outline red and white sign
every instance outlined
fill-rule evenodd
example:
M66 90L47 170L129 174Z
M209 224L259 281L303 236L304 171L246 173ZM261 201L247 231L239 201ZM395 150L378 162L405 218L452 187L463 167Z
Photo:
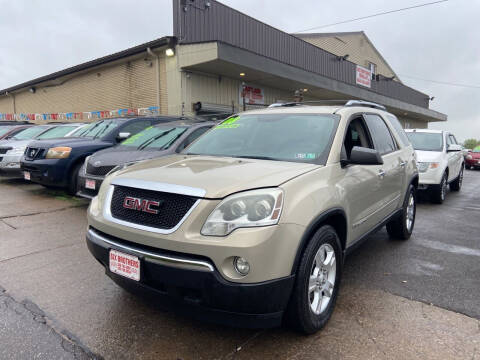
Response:
M239 104L242 105L243 103L243 96L245 96L245 104L250 105L265 105L264 91L263 89L252 85L248 85L242 86L244 85L240 85L240 95Z
M115 273L133 280L138 281L140 280L140 261L138 257L123 253L112 249L109 255L109 268L111 272Z
M370 88L371 86L371 82L372 74L371 70L357 65L356 68L356 84Z

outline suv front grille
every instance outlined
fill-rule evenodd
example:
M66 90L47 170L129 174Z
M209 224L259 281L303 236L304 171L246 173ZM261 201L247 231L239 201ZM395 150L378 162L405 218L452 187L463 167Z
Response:
M90 163L87 163L86 173L91 175L100 176L104 176L108 174L115 166L116 165L110 166L95 166Z
M128 187L115 185L110 206L111 213L114 218L124 221L144 226L167 230L174 228L184 217L198 199L192 196ZM124 207L125 199L129 197L140 200L147 200L156 201L161 204L154 209L158 210L158 214L154 214L137 209L133 209Z
M31 147L27 147L25 153L25 159L30 160L38 159L43 157L44 155L45 149Z

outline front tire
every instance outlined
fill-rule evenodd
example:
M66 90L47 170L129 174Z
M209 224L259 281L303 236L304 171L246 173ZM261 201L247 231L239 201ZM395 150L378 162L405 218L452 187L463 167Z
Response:
M431 198L432 202L439 204L443 203L445 199L447 188L447 175L445 172L444 174L441 181L439 185L432 186Z
M386 224L386 228L389 235L392 239L407 240L410 238L414 228L416 212L416 191L413 185L410 185L405 198L403 205L403 210L401 215L390 221Z
M77 194L78 188L78 176L82 163L79 163L75 165L70 173L68 186L67 189L68 194L73 196Z
M302 256L297 273L296 281L293 289L289 306L287 310L287 318L291 326L297 330L306 334L312 334L323 328L332 315L338 293L340 283L342 266L342 253L339 238L334 228L328 225L324 225L315 233L309 242Z
M460 191L463 181L463 171L464 173L463 166L462 167L458 176L454 181L450 183L450 190L453 191Z

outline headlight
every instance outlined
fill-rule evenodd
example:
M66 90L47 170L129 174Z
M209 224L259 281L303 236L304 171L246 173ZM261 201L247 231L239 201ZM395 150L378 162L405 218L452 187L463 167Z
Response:
M222 201L213 211L209 216L202 228L201 234L209 236L226 236L236 229L246 227L258 227L277 224L280 217L283 205L283 191L278 188L272 188L270 189L263 189L247 191L229 196Z
M440 163L436 162L417 162L417 166L419 170L419 172L425 172L429 169L435 169L439 167L440 165Z
M472 160L473 157L469 154L467 156L466 154L466 159L471 160Z
M88 162L91 156L92 155L88 156L85 159L83 167L83 174L85 175L86 173Z
M25 153L26 147L27 146L17 146L19 147L14 147L10 150L8 151L8 155L23 155Z
M46 159L61 159L68 158L70 154L72 149L69 147L56 147L54 148L50 148L47 153L46 155Z

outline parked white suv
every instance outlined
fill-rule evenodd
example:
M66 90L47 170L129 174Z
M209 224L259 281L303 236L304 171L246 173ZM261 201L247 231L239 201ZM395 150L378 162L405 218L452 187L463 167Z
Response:
M451 191L459 191L461 187L463 179L464 159L462 146L458 144L454 135L445 131L425 129L406 129L406 133L416 152L417 158L417 163L420 175L419 180L419 190L429 190L433 201L441 204L444 200L448 184Z

